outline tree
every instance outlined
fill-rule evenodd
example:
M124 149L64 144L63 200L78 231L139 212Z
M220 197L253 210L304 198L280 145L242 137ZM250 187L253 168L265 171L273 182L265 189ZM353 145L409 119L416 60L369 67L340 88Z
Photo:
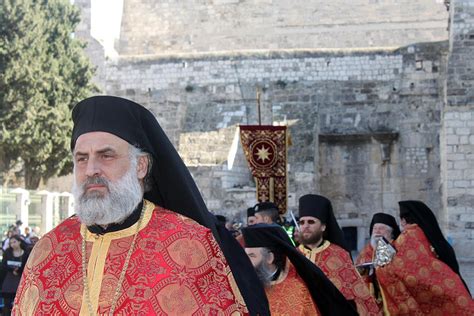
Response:
M80 20L79 10L67 0L1 0L0 5L0 156L4 186L8 183L16 166L20 165L26 188L35 190L39 185L41 180L45 181L53 176L68 174L72 163L70 156L70 138L72 127L70 116L71 108L80 100L92 94L96 89L91 80L95 69L85 55L83 49L85 44L74 38L73 33Z

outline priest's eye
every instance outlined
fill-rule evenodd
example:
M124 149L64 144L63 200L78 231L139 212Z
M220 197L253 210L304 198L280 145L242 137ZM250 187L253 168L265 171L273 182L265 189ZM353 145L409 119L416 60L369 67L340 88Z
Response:
M115 155L110 153L104 153L106 154L102 154L100 157L105 160L109 160L115 158Z
M299 223L301 225L305 225L303 224L308 223L308 225L312 225L316 223L315 220L311 220L312 219L308 220L300 220Z
M76 157L76 163L79 163L87 161L87 157L83 156L79 157Z

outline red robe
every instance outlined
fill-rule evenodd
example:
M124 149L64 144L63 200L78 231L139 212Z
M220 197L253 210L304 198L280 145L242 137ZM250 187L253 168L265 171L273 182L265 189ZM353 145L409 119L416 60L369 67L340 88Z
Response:
M320 314L304 282L297 273L293 265L287 260L287 268L277 280L273 282L270 287L265 290L269 301L271 315L288 316L318 316Z
M356 266L364 263L368 263L373 262L374 249L373 248L369 242L362 250L359 254L355 261ZM370 290L372 285L371 278L368 273L368 269L364 269L362 273L360 269L359 271L362 278L369 289ZM372 291L371 292L373 295Z
M380 291L375 289L375 287L378 287L378 284L373 284L377 282L374 274L369 275L369 271L370 270L366 269L361 270L357 270L359 271L364 282L377 303L380 309L383 310L383 298L381 295ZM363 248L356 260L355 264L358 265L365 263L373 262L374 258L374 250L370 243ZM372 272L375 273L375 271Z
M357 310L360 315L381 315L381 312L374 299L370 294L369 290L354 266L348 252L339 246L328 241L324 241L324 243L318 248L311 250L301 245L299 247L306 257L316 264L339 290L347 300L354 300L357 306Z
M369 242L362 250L359 254L355 261L356 266L364 263L368 263L373 262L374 249L373 248ZM369 275L367 269L364 269L362 273L360 269L359 271L364 282L367 286L369 289L372 295L373 295L373 288L372 279Z
M359 254L355 261L355 264L358 265L364 263L372 262L373 260L373 256L374 250L370 243L366 245Z
M395 240L393 244L397 252L390 263L376 269L377 279L381 287L387 314L394 315L474 315L474 303L458 275L447 265L437 258L430 244L422 230L417 224L406 225L401 235Z
M179 214L154 206L152 202L145 201L144 213L141 225L120 292L114 313L122 315L217 315L246 314L247 311L226 261L210 230ZM15 301L14 315L90 315L87 301L84 295L81 248L82 232L86 231L87 273L90 302L94 314L108 315L122 269L134 236L137 231L137 223L126 229L97 236L82 228L77 217L71 217L63 222L39 241L33 250L25 268Z

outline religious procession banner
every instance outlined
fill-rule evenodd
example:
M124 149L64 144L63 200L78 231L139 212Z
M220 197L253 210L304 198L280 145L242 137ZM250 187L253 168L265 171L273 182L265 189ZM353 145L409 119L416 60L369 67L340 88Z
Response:
M279 207L280 214L284 214L287 209L287 147L289 139L288 137L287 126L249 125L240 125L240 139L249 167L256 182L257 192L257 201L262 202L271 201Z

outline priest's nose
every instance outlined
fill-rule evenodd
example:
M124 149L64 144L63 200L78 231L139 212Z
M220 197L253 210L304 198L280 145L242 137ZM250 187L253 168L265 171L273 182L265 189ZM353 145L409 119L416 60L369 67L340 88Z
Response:
M86 176L91 177L97 176L101 174L101 172L100 163L93 157L89 157L89 158L87 161L86 172Z

